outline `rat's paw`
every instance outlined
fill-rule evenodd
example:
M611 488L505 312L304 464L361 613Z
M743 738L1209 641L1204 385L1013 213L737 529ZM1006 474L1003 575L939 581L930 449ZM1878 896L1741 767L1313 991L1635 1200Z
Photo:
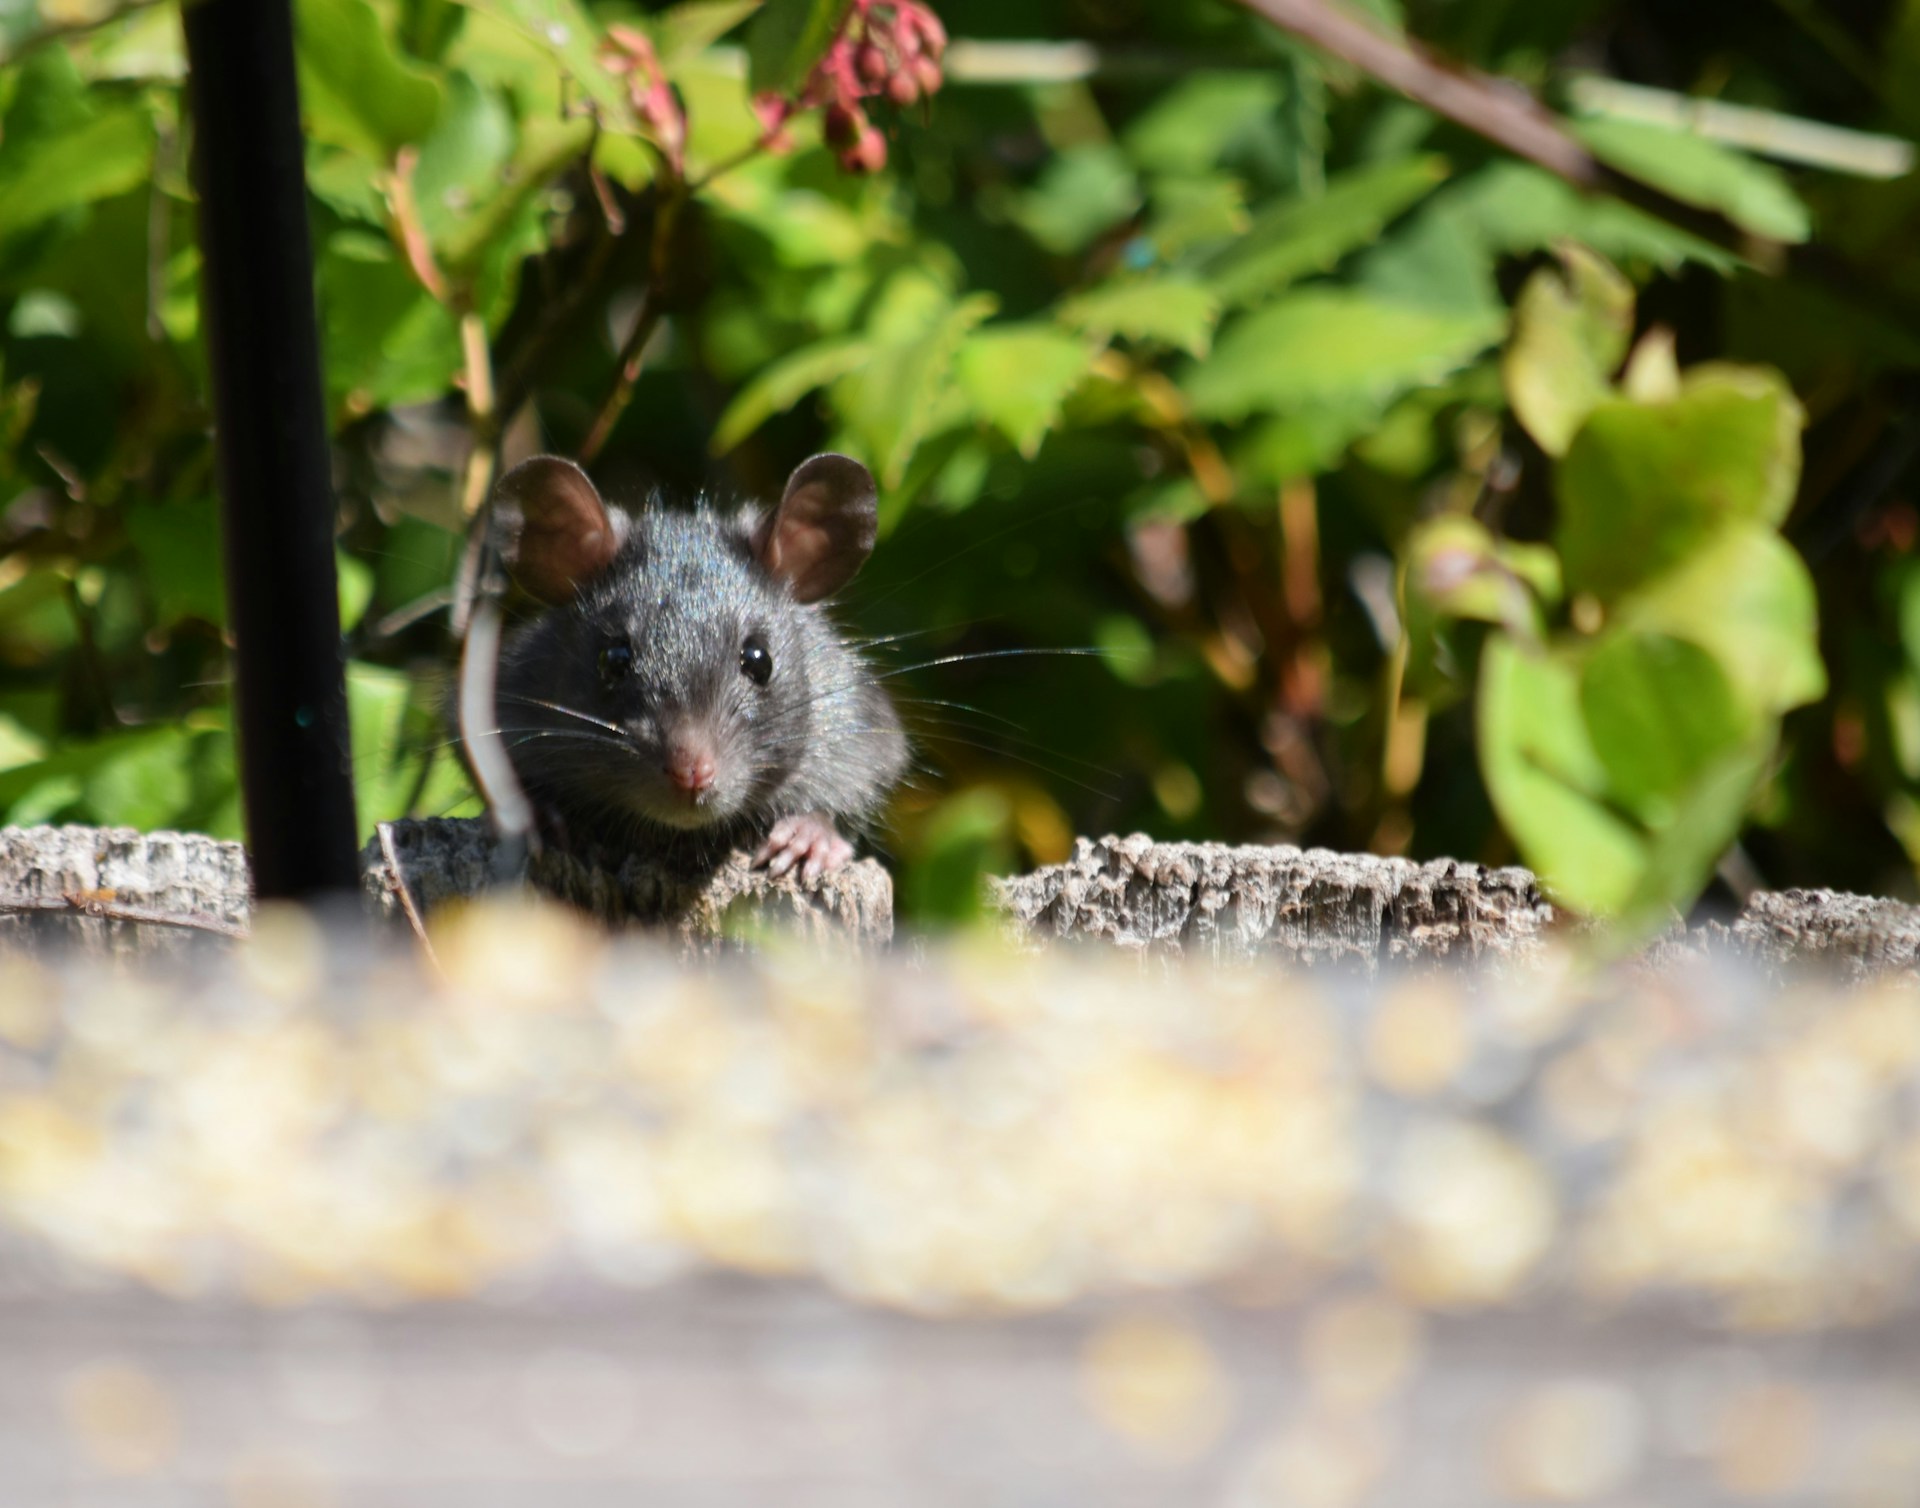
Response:
M837 832L830 818L820 813L806 813L784 818L777 822L753 858L754 867L765 866L771 876L778 878L799 864L801 882L811 885L824 875L843 867L853 856L853 846Z

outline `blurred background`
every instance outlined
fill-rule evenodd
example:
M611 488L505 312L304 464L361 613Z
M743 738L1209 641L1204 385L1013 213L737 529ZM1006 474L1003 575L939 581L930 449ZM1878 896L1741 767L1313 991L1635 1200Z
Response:
M1920 578L1915 560L1920 271L1911 259L1920 8L1900 0L1355 4L1373 29L1525 86L1564 116L1567 139L1659 196L1583 193L1224 0L975 0L942 8L698 0L668 8L577 0L305 0L297 7L318 297L340 504L339 552L361 821L477 810L438 710L453 649L444 612L469 510L498 455L583 454L615 500L665 490L769 497L799 458L831 446L865 459L883 483L883 541L841 609L898 677L922 765L878 839L911 920L966 916L980 875L1062 858L1076 833L1281 842L1534 866L1576 908L1608 914L1687 904L1707 888L1811 884L1911 896L1920 844ZM0 13L0 819L239 832L177 6L52 0ZM1029 647L1100 651L928 664Z

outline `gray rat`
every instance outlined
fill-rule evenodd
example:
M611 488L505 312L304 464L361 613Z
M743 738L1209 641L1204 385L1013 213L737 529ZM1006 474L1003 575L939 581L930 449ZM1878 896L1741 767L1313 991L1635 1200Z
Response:
M844 456L823 453L798 466L773 510L651 505L634 515L609 509L582 469L558 456L540 456L517 465L500 480L494 495L495 535L510 573L546 610L510 633L501 649L496 695L499 728L517 776L544 825L574 843L646 848L706 861L758 839L754 860L778 876L799 865L807 883L847 862L853 851L835 821L858 826L873 819L906 766L907 748L899 717L882 686L826 615L822 602L852 579L871 552L877 531L876 488L866 468Z

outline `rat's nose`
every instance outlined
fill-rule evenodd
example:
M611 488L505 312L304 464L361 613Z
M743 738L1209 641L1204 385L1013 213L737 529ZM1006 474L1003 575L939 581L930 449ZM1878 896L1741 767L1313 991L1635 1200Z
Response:
M716 761L710 748L699 743L675 741L669 748L665 772L675 788L689 797L696 799L711 790L716 777Z

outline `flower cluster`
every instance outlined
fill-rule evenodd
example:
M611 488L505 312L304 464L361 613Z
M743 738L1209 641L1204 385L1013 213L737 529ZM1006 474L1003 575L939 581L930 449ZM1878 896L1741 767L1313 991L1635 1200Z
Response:
M794 98L765 93L753 103L765 131L765 145L777 150L786 145L785 126L793 115L824 106L824 135L845 170L856 173L877 173L887 162L886 142L867 114L862 101L881 96L902 109L939 90L943 80L941 64L947 41L946 30L931 9L917 0L853 0L840 31Z

